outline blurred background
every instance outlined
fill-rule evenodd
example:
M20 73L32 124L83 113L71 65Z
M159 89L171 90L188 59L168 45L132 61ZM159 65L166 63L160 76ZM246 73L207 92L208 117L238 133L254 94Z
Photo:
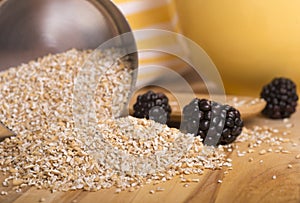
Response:
M114 4L119 8L133 30L150 29L160 29L182 34L202 47L216 66L221 76L227 94L258 96L263 85L269 82L275 77L281 76L290 78L300 86L300 17L299 13L300 1L296 0L255 0L251 1L233 0L113 0ZM11 0L0 0L0 68L17 65L30 59L35 55L41 56L50 53L60 52L72 48L94 48L100 45L97 43L104 40L97 33L107 32L106 37L114 31L100 29L98 25L103 22L103 18L94 6L97 0L29 0L25 1ZM169 77L167 72L153 66L154 65L170 68L179 74L189 82L194 91L203 93L207 91L202 79L195 70L179 58L170 54L147 51L141 53L139 58L140 70L138 81L140 87L150 84L165 86L165 84L172 85L178 91L186 91L176 78ZM164 40L163 36L150 36L140 36L136 39L138 46L153 45L153 39L158 46L180 50L182 55L198 57L180 40L174 41ZM30 4L35 6L28 10L24 9ZM39 46L45 46L42 53ZM69 27L69 22L72 22L73 27Z
M287 1L281 0L255 0L251 1L233 0L142 0L114 0L125 15L130 24L133 29L156 28L165 29L181 33L201 46L208 54L220 72L225 87L226 93L230 94L258 96L263 85L269 82L275 77L283 76L291 78L299 88L300 82L300 17L299 13L300 1L296 0L291 0ZM188 68L186 69L179 65L182 74L190 80L193 85L193 88L200 92L203 88L199 82L199 78L193 78L194 74Z

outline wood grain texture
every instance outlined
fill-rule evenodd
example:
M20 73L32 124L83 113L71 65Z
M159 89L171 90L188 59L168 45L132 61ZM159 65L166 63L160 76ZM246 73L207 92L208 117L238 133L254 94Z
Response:
M262 149L268 149L269 146L263 145L256 149L255 153L249 153L242 157L237 157L237 150L243 151L248 149L247 143L237 143L238 149L233 150L228 156L233 160L233 170L229 170L229 174L224 175L224 170L206 170L204 174L200 176L195 175L187 176L193 178L199 178L201 182L195 183L191 183L189 187L184 187L179 178L177 177L167 182L156 185L146 185L142 188L133 192L126 191L116 194L114 188L95 192L74 191L68 192L57 192L53 193L43 190L38 190L34 188L24 188L23 193L17 193L10 187L4 187L0 186L0 191L8 191L8 196L0 195L0 203L14 203L37 202L42 198L47 202L57 203L58 202L71 202L75 200L80 203L103 202L141 202L145 203L150 202L170 202L174 203L179 202L215 202L219 203L236 202L300 202L300 159L296 159L295 156L300 153L300 127L299 123L300 117L300 109L298 108L296 113L292 117L290 121L295 124L293 128L289 129L291 133L285 136L298 144L298 146L294 146L290 143L285 143L281 145L292 153L288 154L278 153L268 153L263 155L259 155L258 151ZM285 129L285 123L281 120L269 120L258 115L247 120L245 124L247 127L255 125L265 125L280 129ZM165 191L152 194L148 191L154 190L158 187L165 188ZM0 180L5 179L1 173ZM290 163L293 167L288 169ZM249 162L250 157L254 160ZM276 179L271 178L276 175ZM217 182L222 179L222 183ZM260 160L263 160L262 164Z

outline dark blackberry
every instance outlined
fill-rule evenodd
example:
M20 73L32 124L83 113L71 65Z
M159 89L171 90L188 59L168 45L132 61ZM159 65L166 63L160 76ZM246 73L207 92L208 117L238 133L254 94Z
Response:
M265 107L262 112L265 115L270 118L277 119L287 118L291 116L296 110L296 109L298 98L296 87L295 83L289 79L280 77L281 78L276 78L274 79L268 84L264 86L260 95L267 103Z
M166 95L162 93L154 93L153 91L149 91L144 94L138 96L136 102L133 107L134 111L133 116L139 118L145 118L150 119L163 124L167 123L170 120L171 108L168 102L168 99Z
M223 145L231 143L235 140L238 135L242 132L243 124L239 111L233 107L228 105L222 105L216 102L210 101L206 99L202 99L194 98L189 104L184 107L183 112L183 123L182 127L183 131L187 133L191 133L202 138L205 143L210 143L204 140L207 138L208 132L211 133L209 138L213 139L214 144L219 145L219 144Z

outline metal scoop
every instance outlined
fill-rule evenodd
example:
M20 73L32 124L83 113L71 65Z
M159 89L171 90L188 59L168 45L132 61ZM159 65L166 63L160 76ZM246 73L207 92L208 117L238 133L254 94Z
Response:
M124 33L130 33L131 29L123 15L110 0L28 0L24 1L16 0L2 0L0 4L0 71L4 70L10 67L18 65L48 54L62 52L72 48L81 49L94 49L108 40ZM0 141L7 137L15 134L0 123ZM129 67L133 69L137 68L138 54L134 53L125 59L129 61ZM131 40L128 43L128 36L126 39L125 46L135 46L133 35Z

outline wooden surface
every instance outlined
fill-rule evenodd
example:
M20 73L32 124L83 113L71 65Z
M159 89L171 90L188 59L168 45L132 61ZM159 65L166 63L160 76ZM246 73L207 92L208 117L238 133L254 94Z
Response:
M34 188L24 188L23 192L17 193L10 188L0 186L0 191L8 191L8 195L0 195L0 203L15 203L38 202L42 197L47 202L51 202L55 203L62 202L80 202L84 203L101 202L170 202L174 203L179 202L279 202L300 202L300 159L296 159L295 156L300 153L300 127L299 123L300 117L300 108L291 118L289 122L294 123L294 127L288 129L291 133L284 136L293 140L298 146L287 143L281 145L292 153L287 154L283 153L269 153L262 155L259 154L259 150L270 148L264 145L260 146L252 153L241 157L237 156L237 150L241 151L249 149L247 142L243 143L237 143L238 148L227 154L233 161L233 168L228 174L224 175L224 169L212 171L207 169L204 174L200 176L190 176L201 179L199 183L191 183L189 187L185 187L178 177L164 183L156 185L147 185L140 189L133 192L129 192L125 191L118 194L115 193L115 188L93 192L76 191L68 192L57 192L53 193L43 190L38 190ZM257 125L263 126L264 125L280 129L286 129L286 124L281 120L270 120L257 115L245 121L246 127ZM165 188L165 191L152 194L148 191L154 190L158 187ZM0 175L0 181L4 179L3 175ZM248 160L253 157L253 162ZM293 168L288 168L289 163ZM276 175L276 179L271 178ZM222 179L222 183L217 182Z

